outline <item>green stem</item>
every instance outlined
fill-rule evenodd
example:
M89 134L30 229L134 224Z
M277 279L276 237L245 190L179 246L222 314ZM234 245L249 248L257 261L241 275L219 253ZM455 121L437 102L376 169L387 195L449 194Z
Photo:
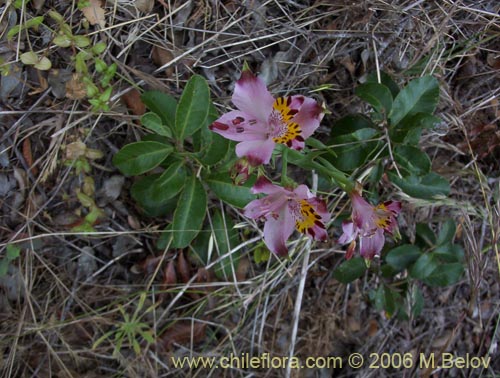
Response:
M287 186L289 180L288 179L287 175L288 155L288 149L285 148L282 153L282 164L281 181L281 185L283 186Z

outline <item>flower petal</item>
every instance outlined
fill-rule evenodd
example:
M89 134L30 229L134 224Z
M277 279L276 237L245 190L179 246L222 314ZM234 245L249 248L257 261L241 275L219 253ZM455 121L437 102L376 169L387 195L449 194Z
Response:
M266 244L271 251L279 256L287 256L288 252L288 248L286 246L286 242L295 229L295 223L293 217L286 206L283 206L278 217L272 217L268 218L264 226L264 240Z
M300 127L302 132L301 136L305 139L312 135L319 125L324 115L323 108L313 99L308 97L300 96L292 96L292 100L291 107L296 106L294 105L302 102L298 112L293 119L293 122L297 123Z
M357 233L354 226L354 223L349 221L343 221L342 225L343 233L339 239L338 238L338 243L340 244L344 244L352 242L356 237Z
M360 255L366 259L373 260L374 256L379 255L384 245L385 241L384 233L382 229L377 229L377 231L372 235L368 237L360 237Z
M240 79L236 82L232 99L232 101L238 109L247 114L252 115L263 123L267 123L269 115L271 114L273 107L274 99L267 89L265 84L261 79L257 77L249 70L246 70L242 72Z
M267 131L265 125L247 114L240 111L231 111L223 115L209 126L210 130L211 130L228 139L236 141L263 140L267 139Z
M264 176L259 176L255 183L254 184L251 190L253 194L265 193L266 194L282 193L284 196L290 193L289 192L289 191L280 186L274 184L268 179Z
M246 156L249 162L253 166L257 166L263 164L268 164L271 158L275 145L274 141L270 139L260 140L243 141L238 144L235 149L238 157Z
M285 204L288 198L280 193L275 193L260 199L254 200L245 206L244 211L244 215L249 218L256 219L261 217L265 217L267 218L278 215Z

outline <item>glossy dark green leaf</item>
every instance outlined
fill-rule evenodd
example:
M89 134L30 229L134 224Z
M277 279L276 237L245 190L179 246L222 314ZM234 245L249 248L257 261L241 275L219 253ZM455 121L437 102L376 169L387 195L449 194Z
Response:
M429 129L434 127L441 122L441 119L430 114L426 113L417 113L415 114L411 114L402 119L397 126L393 127L389 130L389 135L392 142L397 143L411 144L416 145L418 143L422 129Z
M256 195L252 194L249 187L252 185L252 181L248 181L244 186L237 186L233 184L228 174L226 173L218 173L220 174L215 174L206 179L206 182L212 191L223 201L236 207L242 208L246 206L251 200L256 199Z
M455 235L456 231L456 227L455 223L453 219L447 219L441 226L441 228L438 235L436 243L438 246L452 241L452 240Z
M174 213L172 225L173 238L172 245L173 248L183 248L187 247L200 231L202 227L205 216L207 204L207 196L204 187L196 177L192 176L187 178L184 188L177 203L177 207Z
M429 199L434 199L448 195L450 191L450 187L448 181L441 176L433 172L431 172L422 177L412 176L401 178L394 172L390 171L388 174L391 181L407 194L414 198Z
M150 130L162 136L168 137L168 138L172 137L172 133L169 127L163 124L161 118L155 112L149 112L144 114L141 118L141 124Z
M368 82L360 85L355 90L355 94L362 99L370 104L377 112L382 113L387 115L391 111L393 102L393 98L391 93L389 89L385 85L377 83Z
M366 263L363 258L359 257L355 257L351 259L346 261L345 261L333 270L333 277L339 281L343 283L349 283L360 277L364 274L367 269Z
M403 176L409 176L413 175L418 176L422 176L430 172L431 168L431 162L429 158L426 153L422 151L418 148L413 146L399 145L394 148L393 153L395 161L398 166L399 170Z
M329 144L331 145L336 156L329 156L325 158L334 165L338 169L345 172L349 172L361 167L372 154L374 155L379 148L380 142L378 139L378 131L370 128L367 129L360 129L350 134L346 134L330 139Z
M183 140L187 137L190 136L205 125L209 112L211 103L210 98L210 93L208 85L205 79L198 75L193 75L187 84L182 94L176 111L175 128L175 133L179 140Z
M410 81L399 93L394 100L392 110L389 116L391 126L396 126L404 118L409 115L421 112L426 113L432 113L436 108L439 98L439 85L436 79L431 76L425 76Z
M382 71L380 71L380 83L389 88L393 98L395 98L399 92L400 91L399 87L388 74ZM367 76L366 83L379 83L378 76L376 72L372 72Z
M174 97L159 91L153 90L144 93L141 97L141 99L143 102L149 109L160 117L163 125L167 125L172 131L175 126L175 118L176 114L177 102Z
M439 287L448 286L457 283L460 279L464 273L464 269L463 264L459 263L451 263L447 264L441 264L438 269L428 276L423 280L427 285L432 286L441 286Z
M411 276L418 279L423 279L431 275L438 267L440 265L438 259L431 253L426 253L428 254L423 254L418 258L409 271Z
M456 244L452 244L450 241L446 243L442 244L435 248L433 252L441 261L450 263L457 262L464 262L464 250L460 245Z
M417 246L409 244L404 244L393 249L389 251L385 258L387 263L397 270L401 271L407 268L411 264L417 260L422 254L420 250Z
M173 150L172 146L156 142L141 142L143 141L129 144L124 147L113 156L113 163L125 176L139 175L151 170L159 165Z
M352 133L362 129L376 129L376 127L370 119L365 116L361 114L352 114L344 117L333 123L330 133L330 138L334 138L341 135L348 134L352 134Z
M214 271L217 277L222 280L234 280L234 273L236 272L240 256L240 252L238 252L228 255L232 248L238 244L238 235L231 217L226 214L225 216L218 210L216 210L212 218L212 222L214 239L216 245L214 249L214 257L218 259L222 258L220 262L215 265L215 269Z

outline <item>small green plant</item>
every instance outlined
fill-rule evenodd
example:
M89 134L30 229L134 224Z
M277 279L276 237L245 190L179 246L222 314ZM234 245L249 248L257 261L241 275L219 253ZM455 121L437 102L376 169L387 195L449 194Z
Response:
M133 347L132 348L138 357L141 353L141 349L140 338L144 339L148 344L154 343L154 337L148 323L141 321L142 317L154 309L154 306L149 307L145 311L141 313L145 303L146 297L146 293L141 293L137 306L132 316L129 315L123 306L119 305L118 309L123 319L115 325L114 329L106 333L93 343L93 349L95 349L106 340L109 340L114 346L113 356L117 357L127 342L129 347Z
M21 251L20 247L14 244L8 244L6 247L6 253L4 257L0 259L0 277L3 277L7 275L8 271L9 265L20 256L20 251Z

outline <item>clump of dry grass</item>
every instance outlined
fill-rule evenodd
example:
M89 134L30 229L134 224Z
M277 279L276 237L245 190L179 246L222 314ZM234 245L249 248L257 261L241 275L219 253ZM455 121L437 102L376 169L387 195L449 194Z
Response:
M11 267L9 283L2 283L0 294L0 368L4 376L64 377L116 375L149 377L189 375L188 370L172 368L169 356L217 356L270 353L281 356L346 356L355 350L366 357L375 352L429 353L447 351L497 356L500 258L498 250L499 216L498 146L477 142L485 132L490 142L498 132L499 47L499 6L495 0L426 2L371 0L363 3L318 1L163 1L138 11L136 1L106 2L106 26L84 29L75 2L33 1L24 12L16 11L18 23L56 9L78 32L106 42L105 60L119 65L110 112L91 114L87 101L55 96L43 73L18 65L19 52L28 46L49 56L54 68L74 70L69 53L44 41L46 28L23 35L14 43L0 42L6 63L21 71L22 86L13 88L0 105L0 184L10 189L0 196L0 247L22 240L23 256ZM444 126L425 135L423 145L433 158L434 169L449 179L454 193L440 203L407 202L402 220L411 234L414 223L455 218L460 224L456 237L463 243L467 259L467 274L459 284L442 291L423 288L426 305L422 316L407 322L389 319L373 310L366 293L378 284L370 276L345 286L332 279L331 270L343 260L335 244L319 249L304 240L298 241L289 262L274 260L258 265L250 261L258 239L247 235L260 233L258 225L242 220L237 209L228 209L241 223L247 241L231 252L243 254L246 263L237 280L221 282L189 260L183 269L178 251L157 251L154 246L159 234L158 220L143 217L128 196L129 180L122 181L115 198L102 189L115 173L110 156L126 143L138 138L137 116L130 115L120 99L135 88L159 89L177 96L191 73L199 72L209 80L215 102L221 111L229 106L229 96L244 60L264 77L275 93L312 91L333 113L324 120L319 137L327 135L338 117L362 108L352 90L365 74L376 69L387 71L402 82L412 75L432 72L441 82L440 116ZM74 192L85 184L85 175L75 173L75 167L63 165L67 146L78 141L105 154L102 159L91 161L91 175L96 185L95 199L108 217L90 234L68 232L84 211ZM148 300L140 310L158 345L148 345L140 336L141 352L138 356L127 343L114 358L115 340L108 339L92 350L95 341L125 319L119 308L132 315L138 308L138 295L146 291ZM345 366L341 369L303 372L262 369L255 374L265 376L354 376L401 376L401 371L360 369L356 373ZM2 7L0 32L13 28L12 8ZM164 282L168 261L182 283ZM205 369L191 374L220 376L220 369ZM241 368L224 371L224 376L247 376ZM341 197L330 204L338 209L345 202ZM493 365L484 374L499 373L500 367ZM383 190L392 196L396 188L390 187ZM461 373L476 376L477 371L468 370ZM180 279L187 269L187 280Z

